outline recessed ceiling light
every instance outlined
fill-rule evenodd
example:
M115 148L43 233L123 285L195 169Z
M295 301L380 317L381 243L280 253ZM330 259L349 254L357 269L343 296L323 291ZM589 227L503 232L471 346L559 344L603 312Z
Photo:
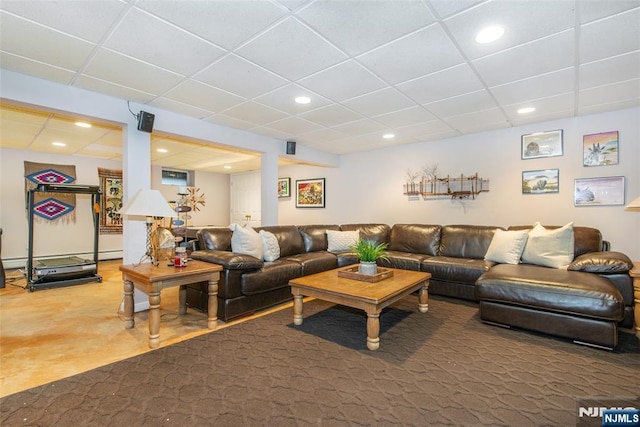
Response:
M525 107L518 110L517 111L518 114L527 114L535 111L536 110L535 107Z
M491 26L482 30L476 35L475 40L478 43L483 44L492 42L502 37L505 31L504 27L496 26Z
M395 134L391 133L386 133L388 134L384 134L383 137L385 139L391 139L395 137Z
M86 128L91 128L92 126L91 124L84 122L76 122L75 125L79 127Z
M166 149L162 148L158 148L156 151L160 153L166 153L169 151Z
M66 145L66 143L55 141L57 142L52 142L52 145L60 147L65 147Z
M295 98L295 102L301 104L309 104L311 101L312 100L308 97L304 96L299 96Z
M222 168L227 169L232 169L232 167L230 165L226 165Z

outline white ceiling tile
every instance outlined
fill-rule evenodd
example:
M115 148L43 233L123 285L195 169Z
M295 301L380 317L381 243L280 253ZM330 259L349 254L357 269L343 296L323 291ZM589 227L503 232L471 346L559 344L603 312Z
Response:
M416 106L407 109L373 117L375 120L391 128L396 128L428 122L434 120L435 116L420 106Z
M455 13L457 13L474 5L482 2L485 0L458 0L454 1L444 0L430 0L428 1L436 12L439 17L445 18Z
M450 127L464 134L477 132L507 127L511 126L504 114L500 109L495 108L490 110L480 111L476 111L472 113L449 117L444 120Z
M463 58L440 25L432 25L432 26L358 57L359 61L392 85L462 63Z
M300 117L304 118L327 127L334 126L361 119L361 116L338 104L333 104L308 112L301 114Z
M284 113L260 104L253 102L246 102L224 111L224 115L232 117L236 119L241 120L259 125L263 125L271 122L285 118L287 115Z
M162 98L156 98L148 104L156 107L188 116L200 119L204 119L212 115L212 113L208 111L194 106L189 104L161 97Z
M292 81L300 79L346 59L346 55L335 48L296 20L289 18L237 50L236 53L259 65L279 74Z
M541 1L537 2L517 1L488 1L480 5L469 9L444 21L444 25L448 28L467 58L474 59L572 28L575 24L575 3L571 1ZM492 43L480 44L476 43L474 39L478 32L484 28L493 25L499 25L505 27L505 33L502 38Z
M586 115L612 111L617 110L632 108L636 108L640 107L640 97L635 99L631 99L619 101L612 102L604 104L600 104L581 107L580 106L579 111L580 115ZM640 115L638 118L638 122L640 122Z
M636 9L605 19L581 26L580 55L580 61L583 63L621 54L633 51L640 49L640 6Z
M185 81L178 86L172 89L163 95L164 97L195 106L202 109L213 112L219 112L245 101L244 99L234 95L195 81Z
M97 44L104 36L112 24L128 5L124 2L115 0L105 1L46 1L2 0L2 9L6 10L33 21Z
M517 112L524 104L518 103L503 106L503 109L514 125L529 122L533 116L538 122L548 120L547 117L555 116L559 113L573 115L575 108L575 94L572 92L562 94L534 100L526 104L526 106L532 106L536 108L534 112L526 114L518 114Z
M228 55L222 59L201 72L194 76L194 79L201 81L210 85L223 88L227 91L234 93L247 98L252 98L270 91L287 84L288 81L235 55Z
M320 129L321 126L303 119L296 117L291 117L275 122L271 123L264 128L268 128L283 132L293 136L302 133L309 132L313 130Z
M397 130L406 136L412 136L420 139L425 137L431 134L450 133L454 133L458 134L458 132L453 129L445 122L441 120L436 120L427 122L400 128Z
M259 97L255 98L254 101L288 113L293 115L298 114L330 104L332 102L324 98L309 90L294 84L290 84ZM294 101L297 96L308 96L312 101L308 104L299 104Z
M38 61L35 61L8 53L0 51L0 63L3 68L12 71L52 81L63 84L68 84L73 78L75 74L74 72L58 67L49 65Z
M580 23L585 23L610 16L627 10L639 7L638 0L620 0L612 1L603 0L599 1L579 1Z
M640 99L640 78L636 79L604 86L582 90L579 93L579 108L581 109L591 107L596 105L628 100L635 100Z
M126 17L104 43L105 47L160 67L188 76L193 74L223 55L225 51L205 41L160 20L135 8ZM139 30L144 27L144 31Z
M421 2L403 2L384 0L376 1L333 1L315 2L297 15L312 27L350 55L357 55L434 22L434 18L428 8Z
M571 30L542 39L475 60L473 64L481 77L488 86L494 86L566 68L575 64L575 31ZM505 64L510 64L506 68Z
M290 138L295 137L296 133L289 132L282 130L275 129L267 127L257 127L252 130L258 134L267 136L272 137L278 139L286 140Z
M585 64L580 66L580 88L585 89L589 88L637 78L640 76L640 50L638 51Z
M385 83L366 69L354 61L350 60L308 77L299 81L298 84L335 101L340 101L358 96L384 87Z
M156 95L145 92L121 85L123 84L114 83L96 78L91 77L83 74L76 79L73 86L87 90L100 93L108 93L112 96L127 100L144 104L149 102L154 99Z
M398 85L397 88L420 104L424 104L435 101L483 89L483 85L466 63L461 65L442 71L435 73Z
M228 126L233 128L246 130L258 127L254 124L244 120L240 120L236 118L227 116L223 114L216 114L216 115L209 117L206 121L219 125Z
M370 134L374 132L381 132L389 129L384 125L369 119L364 119L333 127L333 129L343 133L349 135L355 136L365 134Z
M89 57L94 48L93 44L61 33L0 11L0 38L2 51L77 72Z
M559 71L548 73L490 88L490 91L501 105L512 104L547 97L561 93L571 92L575 85L575 69L571 67Z
M477 111L489 110L497 106L494 100L485 90L482 90L450 98L423 105L425 108L437 117L442 118L460 115Z
M212 42L227 49L235 48L284 16L286 12L271 2L258 0L240 1L168 1L145 0L135 3L137 7L147 10Z
M123 55L104 49L100 49L86 69L85 72L87 76L93 77L152 94L161 94L181 81L182 77L177 74L158 68ZM122 71L127 69L127 73Z
M306 143L307 141L310 143L321 143L333 141L345 137L346 135L333 129L321 129L298 135L298 142Z
M415 105L415 102L409 99L403 94L392 88L387 88L345 101L342 104L366 116L374 116L405 109Z

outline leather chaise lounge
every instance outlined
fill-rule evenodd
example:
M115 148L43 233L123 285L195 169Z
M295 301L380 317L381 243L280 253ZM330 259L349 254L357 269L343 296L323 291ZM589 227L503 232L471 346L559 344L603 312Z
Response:
M529 226L502 227L466 225L397 224L392 227L385 224L277 226L255 228L273 233L280 247L280 258L272 262L267 262L249 255L231 252L232 231L228 228L206 228L198 232L198 250L191 253L192 258L222 265L218 297L218 317L226 321L290 300L289 279L356 263L358 259L349 251L329 251L327 231L358 231L361 238L388 243L388 259L378 261L381 266L431 272L429 293L479 302L481 320L486 322L551 334L585 344L614 349L618 338L618 327L632 328L634 323L633 283L628 273L633 266L631 260L624 254L609 251L609 243L603 240L599 230L588 227L574 227L574 259L567 269L553 268L528 264L501 264L484 258L497 230L521 230ZM187 287L187 305L202 310L207 310L206 284L195 284Z

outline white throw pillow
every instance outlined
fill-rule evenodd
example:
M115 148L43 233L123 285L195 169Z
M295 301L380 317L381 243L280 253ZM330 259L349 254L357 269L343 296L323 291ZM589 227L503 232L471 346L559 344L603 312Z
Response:
M328 251L332 252L349 250L349 247L355 244L359 239L359 231L348 231L326 230L328 242Z
M243 227L235 223L228 226L233 232L231 240L232 252L240 254L245 254L253 256L260 259L263 259L263 254L262 241L259 235L251 226L247 225Z
M528 236L528 231L526 230L506 231L498 229L495 233L485 256L485 260L487 260L499 263L512 264L519 264Z
M264 261L271 262L277 260L280 256L280 250L278 241L276 237L273 233L263 230L258 232L262 242L263 253L263 257Z
M536 223L533 229L529 231L529 235L522 256L522 261L525 263L538 265L555 268L565 268L574 260L574 242L573 221L560 228L549 230L545 229L540 223Z

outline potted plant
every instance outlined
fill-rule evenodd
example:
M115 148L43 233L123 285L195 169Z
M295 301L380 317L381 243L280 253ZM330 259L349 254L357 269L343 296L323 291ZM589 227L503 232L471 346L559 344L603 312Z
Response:
M386 250L389 244L385 243L377 243L371 240L359 239L358 241L349 247L358 257L360 261L358 272L361 274L369 275L373 275L377 274L377 265L376 261L379 259L387 259Z

